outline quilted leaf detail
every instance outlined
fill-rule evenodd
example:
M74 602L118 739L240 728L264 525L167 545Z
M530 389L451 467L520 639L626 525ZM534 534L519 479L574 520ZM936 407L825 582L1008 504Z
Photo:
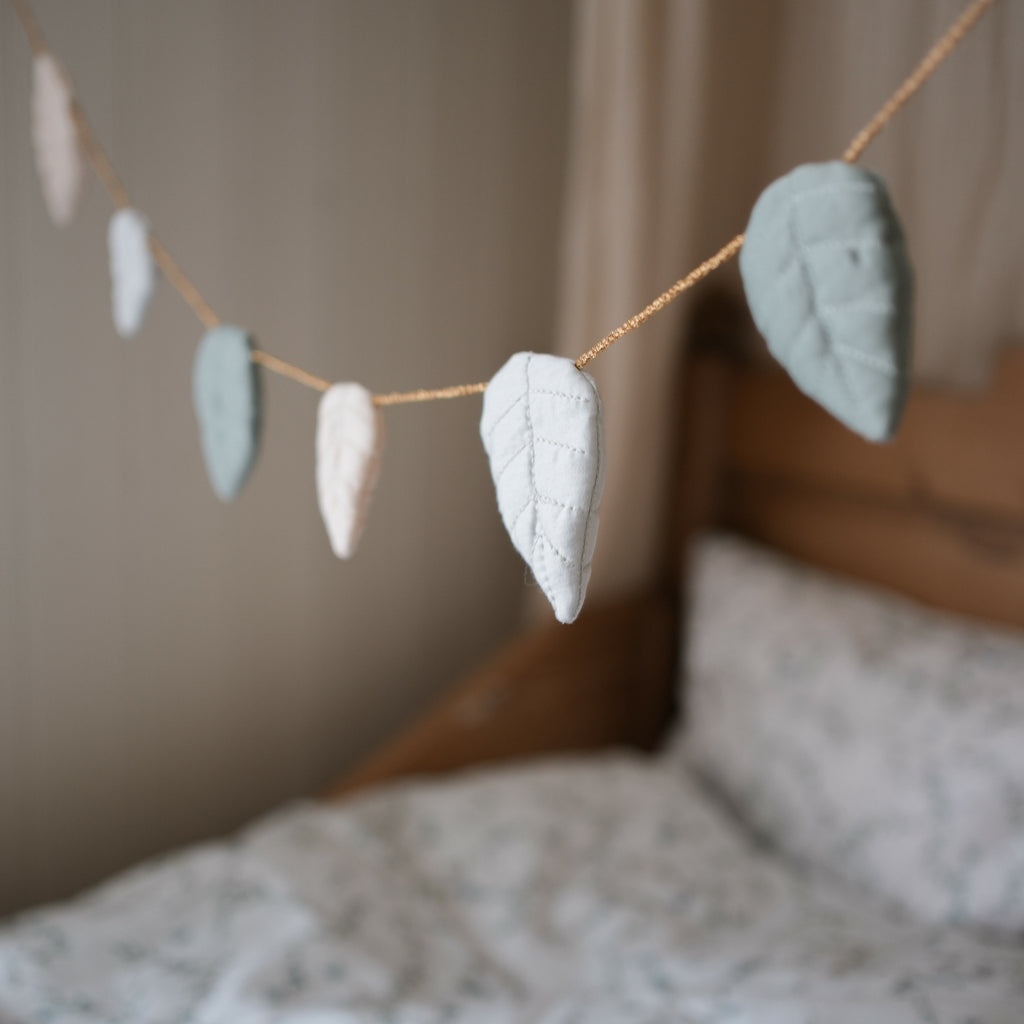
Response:
M62 69L54 57L47 52L34 58L31 109L32 137L36 164L46 207L51 218L57 225L66 225L72 220L81 191L83 166L78 137L72 114L72 96Z
M905 249L903 232L882 179L862 168L837 161L802 166L768 186L754 206L740 255L740 268L751 313L775 358L785 367L797 386L854 431L873 441L887 440L895 433L904 407L909 375L912 308L912 273Z
M484 395L480 430L497 494L499 511L514 546L528 564L560 621L568 624L577 617L584 601L598 529L598 510L604 482L603 417L599 394L593 379L566 358L525 352L514 355L491 380Z
M149 244L149 224L143 214L130 207L117 210L110 219L108 230L108 246L110 267L112 311L115 328L122 338L132 338L140 329L156 287L156 269Z
M332 386L321 398L318 408L316 443L316 480L319 506L333 551L340 558L349 558L354 552L365 524L372 495L378 477L383 438L383 420L368 389L356 383L340 383Z
M213 490L222 501L230 501L240 492L255 462L258 452L261 421L260 381L256 365L251 361L252 339L245 330L237 326L222 324L207 330L197 349L193 365L193 398L206 468Z

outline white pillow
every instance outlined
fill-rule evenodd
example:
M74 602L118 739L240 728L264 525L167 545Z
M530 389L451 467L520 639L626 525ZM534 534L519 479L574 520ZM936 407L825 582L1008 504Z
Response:
M925 919L1024 933L1024 635L930 610L899 596L818 572L739 539L716 535L704 539L695 553L689 625L684 756L766 840L804 863L828 868L899 903Z

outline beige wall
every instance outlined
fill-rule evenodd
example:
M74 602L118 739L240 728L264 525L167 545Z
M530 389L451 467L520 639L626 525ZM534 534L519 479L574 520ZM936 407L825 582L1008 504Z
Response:
M46 221L30 161L27 118L28 51L7 3L0 4L0 910L60 895L153 851L226 829L292 795L309 793L365 751L512 628L523 593L523 571L503 533L477 435L478 399L391 411L382 481L361 550L351 564L333 560L316 511L312 467L315 395L285 380L267 378L267 428L261 462L241 499L221 507L205 482L189 398L190 361L200 326L170 288L162 288L139 339L121 343L109 323L104 236L110 205L92 181L76 224L60 232ZM566 100L569 12L565 3L531 2L166 2L162 0L38 0L38 13L135 198L222 315L253 328L270 350L325 375L387 389L484 379L516 348L550 349Z

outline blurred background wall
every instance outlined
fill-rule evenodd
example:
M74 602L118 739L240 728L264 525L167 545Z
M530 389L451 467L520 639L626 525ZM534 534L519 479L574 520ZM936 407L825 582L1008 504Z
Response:
M316 394L275 376L266 376L267 423L261 460L239 501L222 507L205 481L189 397L190 363L201 327L170 287L162 287L139 338L122 343L110 325L105 244L109 202L93 180L72 227L56 230L46 218L31 162L28 121L29 51L9 5L0 2L0 911L63 895L151 852L230 828L286 798L316 791L512 630L523 595L523 570L502 529L477 431L479 399L391 410L382 478L361 549L350 564L333 559L316 507L312 472ZM270 351L328 377L387 390L485 379L517 348L551 349L568 96L569 4L534 0L344 1L336 0L37 0L37 14L135 200L220 314L251 328Z

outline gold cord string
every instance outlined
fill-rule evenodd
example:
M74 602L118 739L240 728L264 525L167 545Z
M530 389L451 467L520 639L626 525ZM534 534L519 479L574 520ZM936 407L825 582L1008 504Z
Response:
M717 252L676 282L643 309L604 337L575 361L576 368L581 368L620 338L638 327L684 292L736 255L742 247L745 235L741 233L728 242Z
M867 147L895 114L913 95L928 78L951 53L992 4L995 0L973 0L932 48L915 69L852 140L842 157L845 162L855 163Z
M256 349L251 352L251 359L273 372L291 379L310 388L323 392L331 387L331 381L308 372L262 350Z
M995 0L973 0L961 14L915 69L852 140L842 157L845 162L852 163L857 161L867 147L897 112L951 53ZM734 257L742 248L744 237L741 233L721 248L718 252L671 286L640 312L624 322L576 360L576 366L580 368L624 335L636 328L714 270Z
M35 56L40 56L47 52L46 42L38 22L27 0L10 0L25 32L30 48Z
M450 399L483 393L486 389L489 382L485 381L471 384L456 385L435 389L420 389L404 392L395 392L374 395L374 403L381 406L422 402L443 399Z
M149 237L150 249L155 260L167 279L177 291L207 329L216 326L221 322L219 317L157 236L151 231Z
M972 0L913 71L854 137L841 158L848 163L856 162L877 135L958 45L996 0ZM673 284L639 312L625 321L577 358L575 365L580 369L619 339L637 328L694 285L735 256L742 247L745 238L741 232L714 254ZM131 205L128 193L97 139L78 99L72 99L71 113L84 153L116 207L123 208ZM150 247L154 258L168 280L207 328L218 325L220 318L156 236L150 233ZM461 397L485 392L487 381L439 388L377 394L372 398L378 406L415 403ZM306 371L258 348L251 353L253 360L271 371L318 391L326 391L331 385L330 381ZM33 54L38 56L48 52L45 38L28 0L10 0L23 27Z
M90 124L77 98L72 95L70 107L72 118L82 150L117 209L124 209L132 205L126 188L98 142ZM67 83L70 92L70 83Z

